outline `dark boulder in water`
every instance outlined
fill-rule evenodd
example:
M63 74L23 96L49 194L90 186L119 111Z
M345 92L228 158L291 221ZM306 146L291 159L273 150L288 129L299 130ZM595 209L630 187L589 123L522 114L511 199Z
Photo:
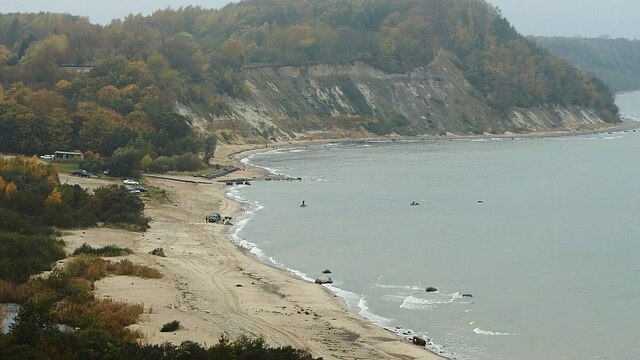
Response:
M421 346L426 346L426 340L418 336L413 336L412 340L413 344Z
M426 288L426 292L437 292L438 290L434 287L429 286L429 287Z
M472 298L473 297L472 294L463 294L462 297L467 297Z
M332 273L329 269L327 269L321 272L324 274L328 274Z
M328 276L324 275L322 276L321 276L315 280L315 283L320 284L329 284L333 283L333 280Z

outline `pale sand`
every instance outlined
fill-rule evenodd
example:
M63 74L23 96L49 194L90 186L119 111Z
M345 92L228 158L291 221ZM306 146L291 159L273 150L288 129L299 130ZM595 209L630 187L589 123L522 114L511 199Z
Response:
M210 345L216 343L221 335L234 339L242 335L253 337L262 336L270 346L289 346L310 351L313 356L328 359L440 359L441 357L367 321L322 286L304 281L261 262L253 255L233 244L227 237L229 226L204 223L204 216L214 211L236 219L244 212L241 205L226 198L223 184L199 185L174 181L148 178L145 183L168 191L169 201L147 201L145 213L152 218L151 227L145 234L104 228L98 228L76 231L64 237L70 252L85 241L95 247L111 244L132 248L136 254L127 257L136 262L146 264L161 270L165 278L150 280L121 276L111 276L97 282L95 292L97 297L144 304L145 312L138 324L131 326L143 334L147 343L180 342L188 340ZM105 184L107 180L78 178L61 175L61 181L90 187ZM250 146L219 148L216 161L242 150L256 149ZM172 333L159 333L162 324L178 319L184 328ZM252 178L259 175L253 168L230 176ZM152 256L147 253L156 247L162 247L167 258Z

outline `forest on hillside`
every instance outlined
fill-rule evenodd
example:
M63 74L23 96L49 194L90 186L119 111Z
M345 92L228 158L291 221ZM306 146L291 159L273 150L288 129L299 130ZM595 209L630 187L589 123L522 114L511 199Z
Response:
M76 149L109 156L119 148L133 147L152 157L202 151L207 141L189 126L187 119L174 113L175 102L193 105L206 113L219 114L225 112L223 99L247 97L250 91L242 73L246 67L351 63L360 61L390 73L402 73L427 66L442 48L455 54L456 63L491 108L499 113L515 107L525 108L548 104L594 108L606 121L616 121L617 109L608 88L599 80L583 73L520 35L496 9L482 0L246 0L214 11L195 7L158 11L149 16L131 16L104 26L89 23L86 18L52 13L0 15L0 150L31 154L63 149ZM88 73L79 73L60 65L96 65ZM234 139L232 135L222 134L226 140Z
M538 44L557 56L567 60L582 71L593 74L605 82L613 91L627 91L640 89L640 40L601 38L536 37L535 40Z

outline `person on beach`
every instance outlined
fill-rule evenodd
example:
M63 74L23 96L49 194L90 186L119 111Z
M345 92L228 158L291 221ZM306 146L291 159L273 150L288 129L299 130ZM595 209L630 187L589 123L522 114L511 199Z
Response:
M307 207L306 203L305 205L305 200L303 200L301 205L299 206L302 207Z

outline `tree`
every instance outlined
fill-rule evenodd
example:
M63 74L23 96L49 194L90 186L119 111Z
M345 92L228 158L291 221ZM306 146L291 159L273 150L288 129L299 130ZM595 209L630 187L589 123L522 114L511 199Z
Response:
M217 138L214 136L209 135L205 137L203 147L203 160L205 164L209 165L209 161L213 156L215 152L217 143Z
M62 61L68 46L68 41L66 35L51 35L45 39L31 43L27 49L25 54L21 60L26 69L26 73L36 82L46 82L52 84L59 80L60 72L58 66Z
M140 165L144 155L141 150L130 147L122 147L115 150L112 155L109 170L111 175L118 176L137 177L140 173Z

